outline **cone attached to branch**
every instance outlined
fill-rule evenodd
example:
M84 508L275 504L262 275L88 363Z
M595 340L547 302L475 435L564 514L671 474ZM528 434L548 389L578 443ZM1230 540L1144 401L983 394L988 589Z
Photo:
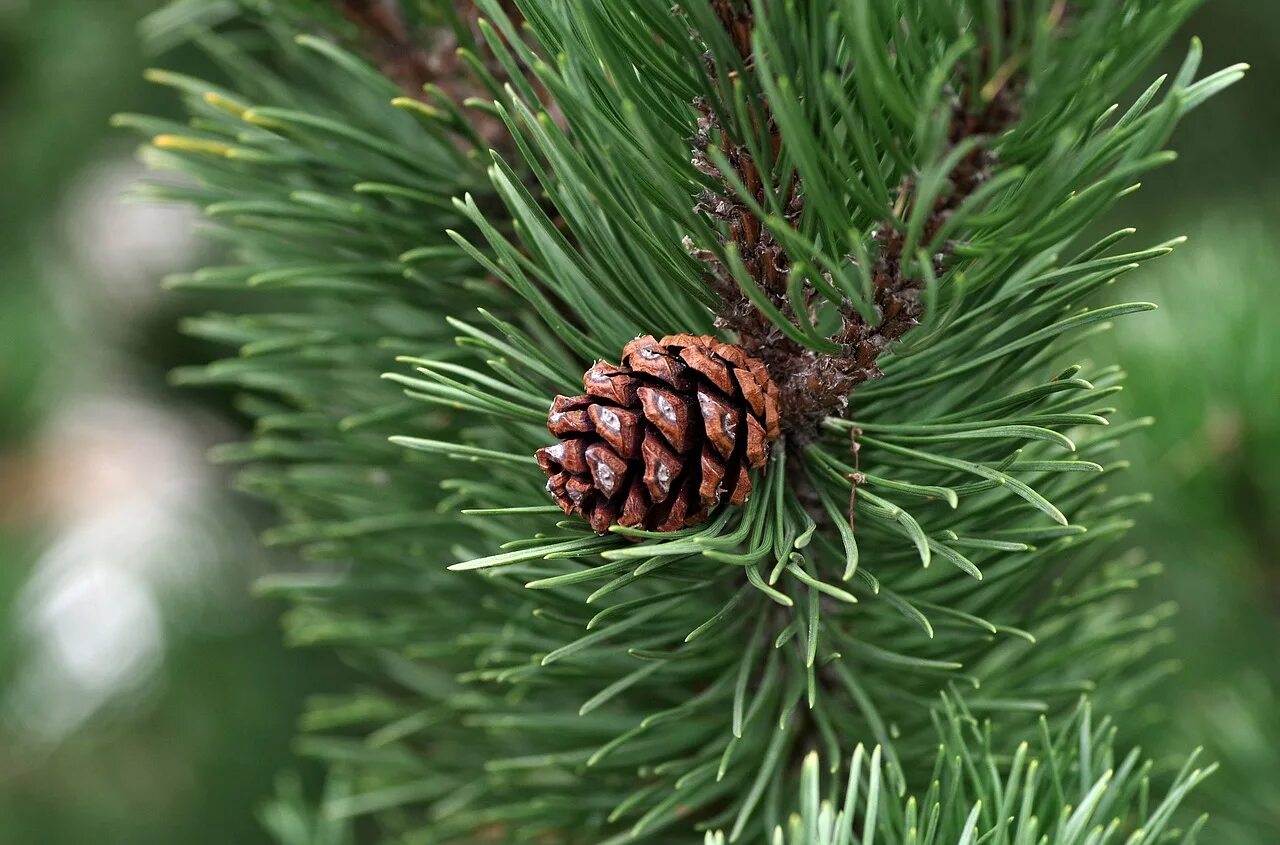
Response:
M613 524L664 532L699 524L724 500L739 506L747 501L751 491L749 471L765 465L771 441L779 435L778 390L762 362L747 355L742 348L707 336L673 335L658 340L642 335L625 346L619 367L600 360L583 375L585 395L555 398L548 416L548 428L560 442L536 451L537 462L548 476L547 490L566 513L583 515L600 534Z

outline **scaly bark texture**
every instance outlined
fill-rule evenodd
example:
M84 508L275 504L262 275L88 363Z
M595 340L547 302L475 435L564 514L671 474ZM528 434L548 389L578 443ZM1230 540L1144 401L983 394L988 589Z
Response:
M746 351L764 361L780 391L782 426L788 435L802 440L813 436L824 417L844 415L855 387L882 374L878 362L892 344L920 322L922 279L905 271L904 235L897 221L909 217L916 186L910 177L900 184L896 201L897 219L884 221L874 232L874 305L877 321L869 322L850 304L841 310L841 329L831 338L843 348L835 354L815 352L788 338L745 297L729 270L708 250L692 249L693 254L707 264L709 285L719 294L718 325L736 334ZM715 144L734 171L733 175L761 206L766 207L766 194L782 197L783 218L795 227L804 212L804 189L798 174L789 175L786 185L768 182L746 146L730 136L704 98L694 102L699 114L693 157L698 170L726 183L723 191L705 191L696 207L724 224L724 243L735 245L750 276L784 315L793 316L786 286L792 267L787 252L746 203L741 200L706 151ZM955 94L949 141L954 147L971 138L989 139L1006 130L1019 116L1020 79L1006 78L992 91L980 92L981 80L962 79ZM981 142L958 163L949 177L950 189L937 200L925 224L925 241L936 235L951 214L990 177L997 157ZM752 67L752 14L747 4L720 0L712 5L749 71ZM769 112L767 101L757 110L776 155L784 142ZM936 270L942 271L951 260L950 245L934 258ZM816 297L811 282L804 282L806 308ZM991 76L997 70L982 62L983 77Z

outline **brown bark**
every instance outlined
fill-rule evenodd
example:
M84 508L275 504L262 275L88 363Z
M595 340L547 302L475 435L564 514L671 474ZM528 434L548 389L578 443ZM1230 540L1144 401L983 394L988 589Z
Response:
M894 342L919 323L924 308L920 297L924 280L907 272L904 235L895 220L887 220L872 232L875 322L869 322L849 303L842 310L842 327L831 339L842 346L840 353L818 353L788 338L745 297L732 275L709 250L692 249L693 254L707 264L709 284L719 296L718 325L736 334L746 351L764 361L780 391L783 429L794 438L811 438L825 417L845 414L851 392L859 385L882 375L878 362ZM733 175L763 208L767 192L783 198L784 219L795 227L804 211L804 189L798 175L789 176L786 184L769 183L746 146L731 138L709 105L701 99L694 103L699 113L693 163L703 173L726 183L723 191L705 191L696 208L724 223L724 244L734 244L750 276L783 314L793 318L786 288L792 265L786 250L740 198L706 152L714 144L733 169ZM1006 79L992 98L984 101L979 93L980 80L964 80L959 84L948 138L953 147L972 137L992 138L1007 129L1019 116L1020 79ZM950 190L937 200L925 224L925 241L937 234L946 221L991 175L996 156L980 144L957 164L950 176ZM731 0L717 0L712 5L749 71L752 65L751 14L748 5ZM769 113L768 102L761 102L756 116L776 153L784 143ZM907 218L916 186L909 178L898 187L898 220ZM806 280L802 307L809 308L817 293ZM940 272L952 258L948 248L934 258ZM984 76L995 72L984 63Z
M358 29L364 56L409 96L424 101L430 100L424 89L429 85L437 86L453 103L461 104L470 97L486 97L488 93L473 77L468 67L458 54L459 43L456 34L448 27L433 27L424 32L411 31L401 11L401 0L334 0L339 12ZM507 134L500 121L485 113L477 112L474 117L474 129L487 144L495 145ZM456 14L476 35L477 42L481 42L477 26L481 12L472 0L463 0L456 5ZM489 69L499 80L504 77L495 60ZM503 3L505 10L519 20L513 3Z

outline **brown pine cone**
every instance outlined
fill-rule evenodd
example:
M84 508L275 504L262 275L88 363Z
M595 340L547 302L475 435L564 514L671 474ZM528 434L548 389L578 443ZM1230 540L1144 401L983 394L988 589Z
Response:
M561 442L538 450L535 458L549 478L546 488L565 512L583 515L597 533L605 533L611 524L657 531L672 531L704 521L723 499L741 506L751 493L749 470L765 465L769 443L779 435L778 391L762 362L747 355L741 347L708 337L681 334L657 340L646 335L629 342L623 350L621 367L599 361L584 374L585 396L556 396L548 415L548 428Z

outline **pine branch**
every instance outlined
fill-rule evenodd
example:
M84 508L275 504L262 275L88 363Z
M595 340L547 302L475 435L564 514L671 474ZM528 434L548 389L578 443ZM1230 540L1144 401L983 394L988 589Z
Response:
M868 319L848 302L840 309L841 327L831 338L841 348L835 353L816 352L787 337L745 294L731 272L713 252L690 245L691 253L708 265L709 282L720 298L718 324L736 334L751 353L763 359L776 376L781 391L784 428L802 442L813 437L824 418L845 416L850 394L858 385L883 375L878 363L893 343L918 324L924 308L921 296L924 282L913 257L903 253L908 241L903 222L915 213L915 177L906 177L897 189L893 217L872 230L871 239L877 246L872 270L874 319ZM767 194L779 196L783 220L794 229L804 212L804 186L794 169L772 185L768 167L763 174L748 146L735 140L704 96L694 101L699 117L692 160L702 174L722 182L721 190L705 190L696 208L724 224L727 233L721 244L733 246L754 283L768 295L779 313L794 319L793 306L809 312L817 294L812 280L804 279L800 303L788 300L788 282L795 269L786 250L755 210L768 207ZM1016 61L1008 60L1003 68L992 66L989 46L983 48L978 72L961 81L955 94L947 140L951 150L967 149L946 179L951 188L935 199L924 220L919 246L931 242L951 216L989 179L997 159L988 145L1019 118L1023 81ZM717 0L710 4L748 72L752 71L754 13L747 2ZM760 98L750 130L762 130L772 160L778 157L784 143L765 97ZM934 273L939 275L955 260L949 243L931 257ZM718 140L719 153L732 167L734 179L731 184L706 153ZM1059 0L1050 15L1050 27L1055 29L1069 10L1064 0ZM1008 2L1000 6L1002 37L1007 40L1012 32ZM736 195L738 185L755 200L752 208ZM732 97L719 80L722 102ZM815 314L805 313L806 322L815 322Z
M356 27L360 34L364 54L386 77L396 82L408 96L426 103L434 102L437 91L451 103L460 105L475 97L488 97L494 94L477 80L462 55L461 48L468 47L477 52L483 40L477 31L481 13L475 1L441 4L450 26L443 21L433 27L413 27L407 20L402 7L403 0L332 0L339 12ZM473 114L473 130L490 146L499 145L507 136L501 121L483 111ZM504 69L490 61L485 71L498 81L505 77ZM512 14L515 10L513 0L503 0L502 7ZM460 34L467 36L464 44Z
M1218 768L1213 765L1193 768L1196 754L1166 788L1163 797L1151 787L1153 762L1141 760L1137 751L1121 756L1114 748L1114 727L1105 719L1095 726L1090 706L1084 702L1056 738L1043 721L1038 736L1028 736L1011 755L995 754L989 738L1001 733L999 724L980 723L961 701L948 697L943 700L936 774L927 794L896 795L892 785L901 782L901 774L883 760L883 748L856 747L842 776L848 783L837 788L824 784L820 754L811 751L804 759L796 811L776 825L772 841L778 845L842 845L870 841L932 845L978 842L1000 845L1029 842L1079 843L1088 832L1127 842L1193 841L1208 819L1204 815L1182 828L1174 812ZM734 839L723 831L708 832L705 845L726 845ZM1067 812L1055 812L1061 796L1080 801ZM828 771L840 771L828 763Z
M913 215L917 201L916 179L908 176L900 185L895 204L895 220L886 220L870 234L877 246L873 271L875 311L879 322L872 323L850 308L845 310L843 327L835 339L850 350L843 368L841 389L845 396L860 384L884 375L877 363L893 343L918 324L924 308L921 296L925 281L910 267L914 259L904 253L908 237L901 222ZM996 79L993 92L981 83L999 71L987 63L988 50L983 49L983 77L961 82L947 136L951 151L971 145L946 178L951 188L934 201L924 220L922 244L930 243L949 219L990 178L998 157L987 148L990 141L1012 126L1021 114L1022 78ZM929 257L938 276L955 260L953 244L942 244L942 250ZM1002 6L1006 28L1008 23L1008 3Z
M694 824L758 845L812 793L812 748L830 765L879 743L888 795L925 794L916 804L885 801L886 845L924 828L897 818L937 805L948 841L997 841L1009 828L1000 787L974 787L985 808L967 830L968 804L930 791L940 742L949 761L976 742L953 731L941 694L963 689L968 713L998 717L972 769L1004 765L1041 718L1058 756L1077 746L1078 696L1090 690L1099 712L1127 712L1168 668L1158 655L1167 608L1145 608L1140 590L1156 568L1118 546L1137 498L1109 494L1117 442L1147 421L1121 422L1107 398L1122 386L1117 368L1073 366L1079 342L1147 303L1096 304L1116 276L1168 252L1172 244L1122 252L1128 229L1085 245L1073 241L1141 175L1168 159L1159 150L1182 115L1241 75L1238 67L1197 80L1198 46L1159 98L1156 84L1127 111L1106 112L1194 4L1181 0L1132 0L1081 6L1067 41L1049 37L1043 13L1014 4L1016 47L1027 56L1024 112L969 165L952 136L1000 130L1006 118L959 128L946 79L993 78L966 32L996 25L997 3L758 3L749 33L706 0L605 2L537 0L522 33L499 13L488 43L502 67L528 69L494 105L512 139L486 172L455 144L456 119L392 96L395 85L330 42L295 34L276 16L251 21L268 39L209 36L200 43L234 73L230 88L175 74L151 74L183 94L192 122L121 116L148 138L147 162L191 177L149 188L152 197L198 203L216 234L236 246L235 262L173 279L173 286L228 292L228 307L270 291L274 309L189 320L188 330L237 347L227 360L177 373L179 382L238 386L256 435L217 454L247 464L240 486L278 503L283 523L266 537L336 571L274 576L260 590L289 599L289 641L344 649L370 681L311 707L301 748L350 774L350 790L333 799L333 815L374 815L385 836L432 841L664 842L695 836ZM773 330L807 353L843 355L832 339L854 308L871 326L876 282L866 234L889 223L904 235L885 289L923 284L921 326L873 361L884 377L858 385L856 414L825 419L808 438L780 438L744 506L719 508L701 525L663 532L617 527L601 537L549 501L537 463L550 396L573 391L593 359L615 357L638 334L711 334L717 297L683 239L709 252ZM749 213L718 222L692 205L699 191L716 186ZM787 275L749 271L730 233L765 245ZM1064 818L1058 781L1028 790L1035 819ZM715 117L700 174L688 155L699 101ZM857 476L856 535L841 516ZM990 66L1007 69L1003 51L992 38ZM1011 72L988 91L1019 89ZM854 461L847 452L852 430L864 448ZM267 41L270 61L245 52Z
M754 211L736 193L706 152L715 145L732 169L735 181L751 195L757 208L766 207L769 193L779 197L785 221L794 228L804 210L803 185L794 171L783 177L785 184L775 183L769 169L761 170L747 144L735 139L704 96L693 101L699 116L693 151L693 164L702 174L722 182L721 190L704 190L695 209L723 223L727 233L721 243L735 248L747 273L781 313L794 318L793 305L786 296L789 278L794 268L785 248ZM823 417L844 410L838 396L842 386L831 382L837 357L816 353L784 335L746 295L728 267L711 251L688 244L690 253L708 266L708 281L720 299L717 324L735 334L750 353L764 361L778 385L784 430L801 438L811 436ZM732 0L713 0L712 9L747 71L752 69L754 14L749 4ZM783 142L766 100L761 98L752 111L748 131L760 134L774 157L779 153ZM806 281L803 302L795 305L806 310L813 297L812 284ZM724 80L716 79L723 102L732 96ZM709 53L706 58L710 75L715 78L714 63Z

